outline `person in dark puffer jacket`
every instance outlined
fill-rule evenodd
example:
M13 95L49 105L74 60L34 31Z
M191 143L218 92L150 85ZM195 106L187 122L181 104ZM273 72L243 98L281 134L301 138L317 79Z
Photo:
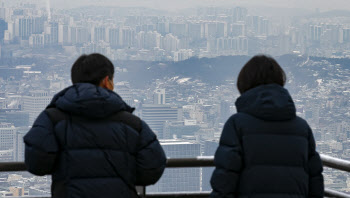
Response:
M315 143L312 131L306 121L296 115L295 105L288 91L284 88L286 77L284 71L274 59L260 54L248 61L239 74L237 85L241 95L236 102L237 113L231 116L225 123L218 148L215 154L215 168L211 180L212 189L211 198L321 198L324 194L324 185L322 173L323 169L321 159L315 148Z
M113 92L113 82L114 66L107 58L99 54L81 55L74 64L71 71L73 85L56 94L49 106L57 108L64 112L68 117L54 124L45 110L38 116L31 129L24 137L25 147L25 161L28 171L36 175L52 174L52 198L128 198L137 197L134 185L148 185L156 183L163 173L166 162L165 154L158 141L156 136L144 121L139 122L142 129L138 131L124 123L109 120L109 117L121 111L132 113L134 109L127 105L117 93Z

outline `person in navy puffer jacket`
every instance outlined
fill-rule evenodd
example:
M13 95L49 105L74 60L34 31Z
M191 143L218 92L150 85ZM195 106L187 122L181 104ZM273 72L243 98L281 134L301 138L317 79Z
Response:
M237 85L241 95L236 102L237 113L231 116L225 123L218 148L215 154L215 168L211 180L212 189L211 198L321 198L324 194L324 183L322 173L323 169L319 154L315 150L315 143L312 131L306 121L296 115L296 109L293 101L287 90L283 87L286 81L285 73L274 59L260 54L248 61L239 74Z
M71 71L73 85L56 94L50 103L49 108L54 107L65 113L68 117L54 124L48 113L44 111L38 116L31 129L24 137L25 147L25 161L28 171L36 175L52 174L52 198L128 198L137 197L134 185L148 185L156 183L163 173L166 162L165 154L158 141L156 136L145 122L140 120L140 132L125 123L112 121L109 117L121 111L132 113L134 109L127 105L118 94L112 91L114 87L113 82L114 66L107 58L99 54L81 55L74 64Z

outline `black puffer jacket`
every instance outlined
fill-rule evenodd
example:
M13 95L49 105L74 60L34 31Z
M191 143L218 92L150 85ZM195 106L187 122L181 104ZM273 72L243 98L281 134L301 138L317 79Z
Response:
M220 145L215 154L215 164L216 168L211 179L211 183L213 190L211 198L311 198L322 198L324 193L324 188L322 172L322 164L319 155L315 150L315 143L312 132L306 121L296 116L296 112L294 104L287 90L277 84L261 85L246 92L236 100L236 105L238 113L230 117L224 127L220 141Z
M60 121L54 127L45 110L39 115L32 128L24 138L25 146L25 162L28 169L31 173L38 175L52 174L52 198L126 198L135 197L135 193L131 186L136 185L147 185L154 184L160 177L164 171L166 160L164 152L155 135L145 122L142 122L142 131L138 132L124 123L111 121L108 117L120 111L126 111L133 112L131 108L114 92L86 83L81 83L69 87L56 95L49 106L54 106L72 115L68 119Z

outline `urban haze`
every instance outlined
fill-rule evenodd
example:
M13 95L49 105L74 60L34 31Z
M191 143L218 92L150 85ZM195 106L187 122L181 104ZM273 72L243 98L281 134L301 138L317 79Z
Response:
M317 144L317 150L321 153L350 161L350 1L346 0L263 0L215 0L103 0L99 1L67 0L6 0L0 2L0 162L24 161L23 138L40 112L47 106L54 94L70 85L70 66L81 54L100 53L110 58L115 66L115 91L130 105L136 108L135 114L145 120L156 133L168 157L177 158L203 156L213 156L225 121L236 111L235 101L239 95L236 86L236 78L243 65L254 55L263 53L275 57L287 74L287 86L296 104L298 116L307 120L313 131ZM167 169L162 178L156 185L147 188L147 192L188 192L211 191L209 181L213 168L189 168L185 169ZM12 194L13 197L50 195L50 182L49 176L37 177L25 172L12 173L0 173L0 197ZM325 168L324 173L326 187L345 192L350 192L350 176L343 172ZM154 112L164 117L155 119ZM164 112L172 112L165 117Z

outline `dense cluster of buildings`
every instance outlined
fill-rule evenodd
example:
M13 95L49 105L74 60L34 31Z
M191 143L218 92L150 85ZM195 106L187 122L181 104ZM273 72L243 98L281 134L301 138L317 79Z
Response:
M76 54L98 52L106 55L114 60L182 61L194 56L203 57L212 57L226 55L252 55L258 53L265 53L279 55L293 53L332 57L349 57L348 49L350 42L350 29L345 16L332 16L311 12L307 17L276 17L258 16L243 7L224 8L214 7L193 9L191 13L179 16L163 16L155 11L151 14L145 15L142 11L135 8L124 8L123 12L116 8L109 8L86 9L58 10L40 7L40 5L23 3L19 2L17 6L7 6L3 2L0 8L0 38L3 42L4 55L12 54L6 49L7 45L19 45L22 49L61 48L67 53ZM97 13L98 9L103 9Z

